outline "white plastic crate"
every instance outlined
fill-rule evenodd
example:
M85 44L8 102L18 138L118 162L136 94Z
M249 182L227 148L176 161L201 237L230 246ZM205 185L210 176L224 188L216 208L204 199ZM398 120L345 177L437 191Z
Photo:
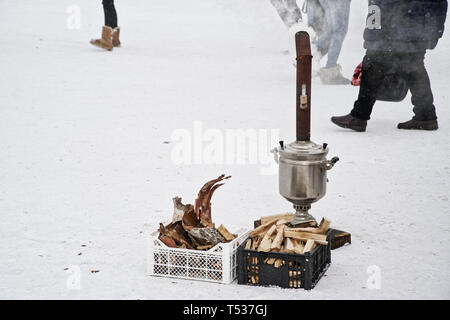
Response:
M229 284L237 277L237 250L240 244L247 239L250 231L242 228L235 233L239 236L229 243L221 243L206 251L176 248L172 248L168 247L158 239L159 231L156 231L150 235L148 243L147 270L147 275L206 281Z

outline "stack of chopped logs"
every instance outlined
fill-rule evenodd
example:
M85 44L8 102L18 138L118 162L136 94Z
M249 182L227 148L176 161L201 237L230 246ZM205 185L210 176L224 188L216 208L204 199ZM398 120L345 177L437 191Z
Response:
M304 227L290 227L289 224L294 218L293 213L286 213L272 216L262 217L260 221L260 225L251 232L250 236L245 245L245 249L266 252L274 252L304 254L311 251L319 244L327 245L327 233L331 222L324 217L319 225ZM268 258L263 262L267 264L272 264L276 267L280 267L283 263L282 259Z
M159 230L160 233L159 238L167 247L201 250L207 250L220 243L230 242L238 236L230 233L222 224L216 229L211 217L211 199L215 190L224 184L219 182L230 178L230 176L221 175L216 179L207 182L201 189L195 202L195 206L190 204L184 205L180 197L173 198L174 208L174 212L172 222L165 226L161 223Z

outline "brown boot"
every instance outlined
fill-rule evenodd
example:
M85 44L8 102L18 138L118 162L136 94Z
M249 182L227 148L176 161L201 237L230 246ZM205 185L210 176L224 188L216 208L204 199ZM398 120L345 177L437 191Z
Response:
M120 47L121 45L120 38L119 40L120 34L120 27L117 27L113 29L112 38L112 43L114 47Z
M89 42L93 45L110 51L113 49L112 36L113 30L112 28L107 26L103 26L101 39L93 39Z

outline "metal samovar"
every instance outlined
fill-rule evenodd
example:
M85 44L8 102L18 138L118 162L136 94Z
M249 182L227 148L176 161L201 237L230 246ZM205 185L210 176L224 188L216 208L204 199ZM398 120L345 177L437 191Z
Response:
M327 173L340 158L335 157L330 160L326 159L329 150L327 144L318 145L310 140L311 96L311 72L312 58L310 44L310 38L307 32L301 31L296 34L297 67L296 114L296 132L297 140L287 145L280 141L280 146L274 149L275 160L279 165L279 191L281 195L293 204L296 211L292 225L300 225L304 224L317 223L313 216L308 212L312 204L326 195Z

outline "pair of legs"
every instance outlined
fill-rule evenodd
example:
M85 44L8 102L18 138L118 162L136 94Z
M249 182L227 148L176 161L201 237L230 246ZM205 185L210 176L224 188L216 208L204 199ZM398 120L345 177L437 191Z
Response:
M104 13L105 21L105 25L114 29L118 26L117 18L117 14L114 3L114 0L103 0L102 4L103 4Z
M351 115L356 118L363 120L369 120L374 105L376 101L379 88L384 78L387 73L395 73L405 79L412 96L413 111L415 115L415 119L422 121L437 120L436 114L429 76L424 64L425 51L409 53L381 52L377 51L368 51L363 61L361 84L358 99L355 103Z
M93 39L89 42L93 45L109 51L113 50L114 47L120 47L121 43L119 39L120 35L120 29L117 22L117 14L114 3L114 0L103 0L104 15L105 19L105 23L102 29L102 35L100 39Z
M300 9L297 5L296 0L271 0L272 5L274 6L282 20L288 28L292 27L293 25L302 20L302 15Z
M328 58L326 68L331 68L336 66L342 47L343 43L348 31L350 7L351 0L308 0L308 23L317 32L317 38L314 42L317 48L322 55L328 54Z

